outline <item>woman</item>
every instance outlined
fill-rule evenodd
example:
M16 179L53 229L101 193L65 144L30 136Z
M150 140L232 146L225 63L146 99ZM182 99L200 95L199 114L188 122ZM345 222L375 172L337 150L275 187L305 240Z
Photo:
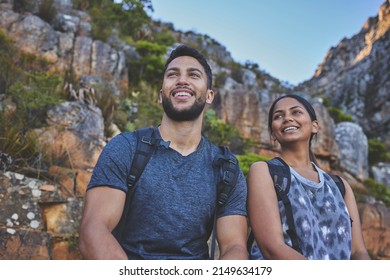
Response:
M344 198L333 179L316 165L310 148L313 136L318 133L319 125L314 109L309 102L300 96L291 94L282 96L275 100L270 108L268 124L271 137L273 141L278 141L281 146L280 162L287 164L291 175L290 188L287 195L291 205L293 220L297 237L298 249L293 244L286 218L286 208L283 203L278 201L270 171L266 162L257 162L252 165L248 174L248 203L249 217L256 244L251 249L251 259L370 259L364 244L356 202L350 185L342 178L346 190Z

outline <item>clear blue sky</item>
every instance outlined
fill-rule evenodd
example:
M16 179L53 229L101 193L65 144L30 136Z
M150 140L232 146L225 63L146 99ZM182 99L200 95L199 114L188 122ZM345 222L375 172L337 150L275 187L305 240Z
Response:
M173 23L176 30L184 31L192 31L202 34L206 34L225 46L237 62L244 63L248 60L259 64L260 68L277 78L295 85L305 80L310 79L330 48L337 45L344 37L349 38L358 33L367 19L378 14L379 6L387 0L225 0L152 0L154 11L151 15L153 19Z

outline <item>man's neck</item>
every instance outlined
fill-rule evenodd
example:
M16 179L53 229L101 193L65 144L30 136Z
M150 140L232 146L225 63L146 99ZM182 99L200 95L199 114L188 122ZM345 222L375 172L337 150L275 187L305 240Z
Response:
M202 119L201 115L197 120L184 122L180 122L174 121L170 119L164 114L159 130L160 134L163 140L171 142L170 147L178 152L184 156L188 155L195 151L200 143L201 139Z

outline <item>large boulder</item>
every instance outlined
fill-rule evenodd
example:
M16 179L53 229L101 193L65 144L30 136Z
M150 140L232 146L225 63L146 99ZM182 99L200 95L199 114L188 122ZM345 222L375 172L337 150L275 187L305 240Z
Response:
M360 126L354 123L346 122L342 122L337 125L335 131L335 139L339 147L340 152L339 157L339 162L340 168L349 173L353 175L362 181L364 181L368 176L368 141L366 136Z

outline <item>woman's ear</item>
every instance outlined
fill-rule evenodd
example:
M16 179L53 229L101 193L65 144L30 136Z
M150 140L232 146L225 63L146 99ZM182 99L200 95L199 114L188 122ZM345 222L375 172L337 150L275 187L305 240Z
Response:
M312 134L317 134L319 130L319 125L318 120L314 120L313 122L312 120Z
M270 134L270 136L273 142L277 141L277 140L273 132L273 130Z

